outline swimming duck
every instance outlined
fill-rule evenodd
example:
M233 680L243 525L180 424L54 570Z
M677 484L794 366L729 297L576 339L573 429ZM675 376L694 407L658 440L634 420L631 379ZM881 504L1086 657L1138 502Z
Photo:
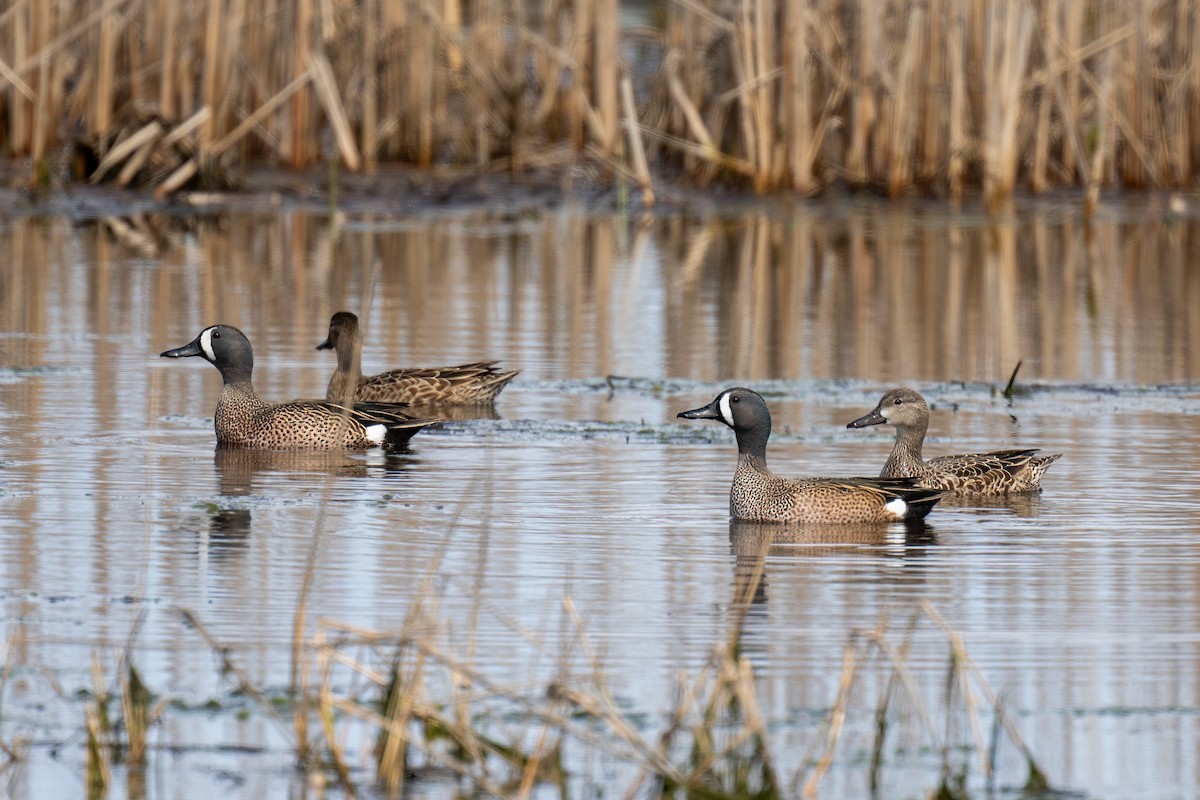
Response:
M847 424L848 429L886 423L896 427L895 446L880 474L881 478L912 477L918 478L918 485L963 494L1000 495L1039 491L1042 474L1061 454L1038 456L1036 449L1002 450L982 453L945 456L922 460L922 445L928 429L930 413L925 399L914 389L901 387L888 390L871 412Z
M417 405L459 405L492 403L499 393L519 372L497 370L495 361L477 362L447 367L395 369L367 377L362 376L361 365L362 336L357 315L345 311L335 313L330 320L328 337L317 346L318 350L335 349L338 359L338 365L329 383L326 400L343 403L349 400L393 403L402 402ZM353 387L352 397L347 397Z
M737 440L739 455L730 494L730 513L734 519L748 521L823 524L860 524L919 519L925 517L944 494L939 491L916 487L912 479L834 478L788 478L775 475L767 466L766 449L771 429L771 417L767 404L761 396L750 389L738 387L724 390L707 406L679 413L680 418L718 420L733 429Z
M214 420L218 444L263 448L342 448L363 449L380 446L398 447L404 445L416 432L437 420L412 418L398 406L362 404L347 407L323 401L300 401L269 403L259 398L252 385L253 354L249 339L238 329L227 324L207 327L189 344L162 352L160 357L175 358L199 356L216 366L223 378L223 388L217 404Z

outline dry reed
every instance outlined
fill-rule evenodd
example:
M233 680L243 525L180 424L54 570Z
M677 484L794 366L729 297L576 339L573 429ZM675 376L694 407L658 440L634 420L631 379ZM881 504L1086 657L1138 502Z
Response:
M634 176L648 205L655 199L651 176L674 170L699 185L719 180L767 191L815 192L833 186L867 186L896 196L915 188L956 198L976 186L993 206L1024 186L1034 191L1080 186L1094 203L1102 187L1189 187L1200 159L1200 58L1192 44L1200 32L1200 16L1191 5L1062 0L1033 3L822 0L800 4L774 0L673 0L656 28L619 28L617 0L445 2L378 2L203 0L185 7L168 0L68 0L62 3L10 3L0 16L0 144L9 154L41 160L67 141L86 144L105 168L86 172L157 187L161 195L256 159L295 169L336 157L351 170L392 163L570 171L581 157ZM162 131L127 129L129 118L150 115L167 131L188 118L200 121L184 135L189 156L168 175L141 171ZM630 38L653 46L631 48Z

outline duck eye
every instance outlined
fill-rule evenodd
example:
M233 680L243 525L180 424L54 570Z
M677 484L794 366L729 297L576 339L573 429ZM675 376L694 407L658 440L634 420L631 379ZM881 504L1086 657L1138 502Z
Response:
M902 404L902 399L898 398L895 398L893 402L894 405L898 405Z

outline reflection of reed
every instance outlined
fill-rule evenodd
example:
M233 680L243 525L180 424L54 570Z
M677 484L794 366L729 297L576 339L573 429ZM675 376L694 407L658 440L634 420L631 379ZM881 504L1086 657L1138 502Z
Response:
M102 373L220 320L247 329L256 345L256 388L270 401L323 395L331 366L314 352L333 310L357 308L371 332L363 353L365 362L396 367L498 357L530 379L661 374L702 379L865 378L882 383L968 380L1001 383L1022 359L1021 380L1183 382L1200 375L1200 276L1186 257L1196 224L1182 218L1169 226L1096 219L1088 229L1069 217L1016 216L981 225L927 220L903 209L854 206L841 210L798 206L784 216L745 215L733 221L674 219L629 236L617 219L564 213L519 226L485 216L351 230L305 214L224 217L203 222L186 238L143 221L155 235L158 269L146 269L138 247L113 236L111 224L78 227L19 219L0 232L2 331L34 335L28 339L0 338L0 354L8 364L45 364L45 334L67 331L89 334L70 355ZM218 376L197 369L146 373L155 379L147 415L211 414ZM124 375L120 397L100 382L87 400L95 430L115 430L141 377Z

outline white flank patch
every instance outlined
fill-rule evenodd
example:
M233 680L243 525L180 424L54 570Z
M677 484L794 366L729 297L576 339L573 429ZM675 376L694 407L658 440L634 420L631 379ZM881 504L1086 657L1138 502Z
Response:
M367 425L365 431L367 439L375 444L382 444L385 438L387 432L387 428L384 424Z
M201 348L206 358L215 363L215 354L212 348L211 342L212 332L213 328L208 328L203 331L200 338L200 342Z
M903 519L908 507L906 502L900 498L896 498L885 504L885 508L894 515L898 519Z
M730 398L730 394L727 392L721 395L719 403L719 407L722 418L725 423L731 427L735 425L731 409Z

